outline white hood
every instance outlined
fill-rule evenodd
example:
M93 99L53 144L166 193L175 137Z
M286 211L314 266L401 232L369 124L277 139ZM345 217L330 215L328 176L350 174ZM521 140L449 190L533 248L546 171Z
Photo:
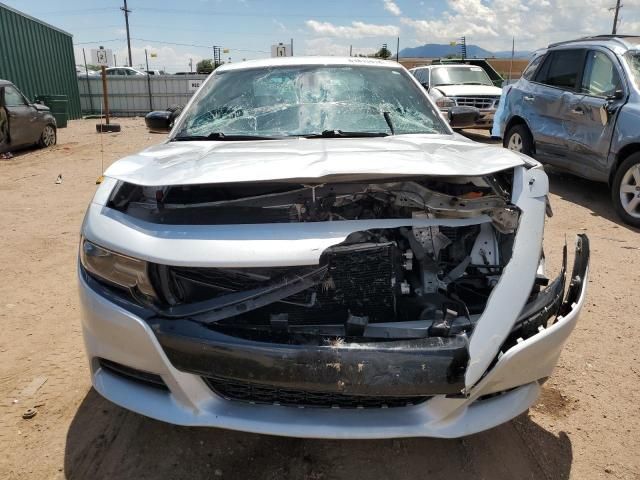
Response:
M501 96L502 89L498 87L485 85L449 85L447 86L438 86L434 87L435 90L439 90L442 94L449 97L458 96L466 96L470 97L479 96Z
M481 176L526 164L525 157L505 149L476 143L457 135L400 135L370 139L315 139L295 138L283 140L248 141L241 142L213 141L170 142L151 147L137 154L123 158L107 169L105 176L140 185L149 186L180 185L294 179L315 179L332 175L382 175Z

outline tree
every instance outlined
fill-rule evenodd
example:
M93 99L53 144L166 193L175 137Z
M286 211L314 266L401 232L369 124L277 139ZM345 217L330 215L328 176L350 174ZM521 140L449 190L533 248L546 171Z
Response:
M383 45L374 55L374 57L379 58L386 59L392 56L392 52L388 49L386 45Z
M196 66L196 72L199 74L210 74L214 69L213 60L211 59L204 59L200 61L199 61Z

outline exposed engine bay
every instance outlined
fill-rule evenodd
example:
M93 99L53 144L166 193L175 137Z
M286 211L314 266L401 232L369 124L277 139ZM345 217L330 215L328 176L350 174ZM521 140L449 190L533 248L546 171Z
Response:
M511 255L519 211L509 203L510 179L506 172L488 177L410 178L377 180L352 178L319 184L294 182L175 186L166 188L144 187L122 183L112 193L108 206L145 221L164 224L254 224L293 223L380 219L407 219L407 226L354 231L343 242L324 250L318 265L262 268L216 268L182 267L151 264L149 270L160 300L153 306L160 316L170 318L188 318L208 327L241 336L305 342L310 339L385 340L451 336L471 332ZM439 219L467 219L459 226L452 226Z
M427 336L447 336L471 330L510 256L512 235L498 233L489 223L464 227L447 227L403 228L357 232L349 236L346 241L325 251L318 266L236 269L157 267L156 272L164 299L171 305L165 312L168 316L182 317L189 315L199 322L229 331L253 333L257 332L374 339L420 338Z

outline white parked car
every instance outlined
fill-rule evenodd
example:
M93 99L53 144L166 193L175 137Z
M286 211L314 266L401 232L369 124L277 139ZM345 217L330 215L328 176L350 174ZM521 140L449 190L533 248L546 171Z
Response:
M106 75L113 76L145 76L148 74L132 67L111 67L104 70Z
M223 65L216 69L190 101L165 142L118 161L109 168L88 209L83 225L78 268L84 337L94 388L108 399L136 412L174 424L208 426L278 435L331 438L457 437L488 429L519 415L535 402L577 320L585 298L589 253L587 237L578 236L574 268L565 290L565 267L553 282L545 277L542 244L549 181L539 163L521 154L471 141L453 132L417 81L399 64L374 59L289 57Z
M478 117L462 128L468 128L491 129L494 116L500 100L502 89L495 86L483 68L479 66L460 64L439 64L435 65L414 68L410 70L427 91L441 111L446 113L453 107L469 107L478 108Z

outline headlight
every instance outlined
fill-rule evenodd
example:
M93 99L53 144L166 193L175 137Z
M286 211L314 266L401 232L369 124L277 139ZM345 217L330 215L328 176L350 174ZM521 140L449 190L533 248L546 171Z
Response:
M444 96L435 100L436 105L440 108L450 108L456 106L456 104L454 100L448 97Z
M156 295L148 275L148 265L146 261L125 256L103 248L83 238L81 241L80 252L80 260L83 267L91 274L113 285L128 289L135 289L147 296L156 298Z

